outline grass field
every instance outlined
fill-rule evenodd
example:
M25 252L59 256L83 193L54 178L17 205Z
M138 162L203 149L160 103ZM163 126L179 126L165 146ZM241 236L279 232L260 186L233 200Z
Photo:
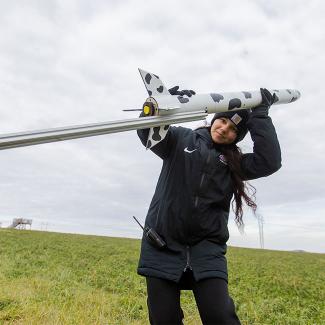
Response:
M144 278L137 275L136 270L140 245L140 240L31 231L0 229L0 324L42 324L47 325L80 324L91 325L148 324L147 317L145 283ZM229 279L230 292L236 304L238 314L243 324L274 324L278 325L301 324L325 324L325 254L318 254L286 252L237 248L230 247L228 251ZM182 304L185 314L185 324L201 324L192 293L188 291L182 293Z

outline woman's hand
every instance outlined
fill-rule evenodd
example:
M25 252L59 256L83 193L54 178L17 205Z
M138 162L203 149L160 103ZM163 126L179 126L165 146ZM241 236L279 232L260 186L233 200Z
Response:
M274 94L272 95L267 88L260 88L261 95L262 97L262 101L260 105L256 107L251 110L250 117L268 116L268 112L271 105L275 102L276 98L276 95Z
M182 96L187 95L185 96L191 97L191 96L196 94L195 91L191 90L179 90L179 86L176 86L172 87L172 88L168 90L171 95L177 95Z
M264 88L260 88L261 95L262 97L262 101L261 105L263 106L267 106L268 108L275 102L276 96L275 94L272 95L269 91L268 89Z
M171 95L174 95L191 97L191 96L196 94L195 91L191 90L179 90L179 86L175 86L168 90ZM144 103L142 112L141 112L139 117L153 116L155 111L153 105L150 103L146 103L148 102Z

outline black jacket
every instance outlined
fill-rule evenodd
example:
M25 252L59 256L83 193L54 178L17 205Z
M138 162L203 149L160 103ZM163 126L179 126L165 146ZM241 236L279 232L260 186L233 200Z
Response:
M192 268L196 280L211 277L221 277L227 279L227 271L225 255L226 251L226 243L229 237L227 224L228 220L230 204L233 194L233 185L229 168L218 146L213 143L208 128L193 130L181 127L170 127L165 139L151 149L156 154L164 160L160 176L149 209L146 219L146 226L154 228L167 243L167 247L163 249L158 249L151 244L146 237L143 237L139 264L138 273L145 276L153 276L178 281L186 268ZM275 130L270 117L266 116L250 117L247 125L254 143L254 153L243 154L241 162L242 173L246 180L254 179L272 174L281 167L281 153ZM149 130L138 130L138 135L145 146Z

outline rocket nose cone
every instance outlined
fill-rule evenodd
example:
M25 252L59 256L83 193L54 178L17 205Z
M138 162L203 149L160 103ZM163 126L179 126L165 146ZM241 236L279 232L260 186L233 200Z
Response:
M292 98L291 102L293 102L297 100L301 97L301 93L297 90L292 90L293 94L293 98Z

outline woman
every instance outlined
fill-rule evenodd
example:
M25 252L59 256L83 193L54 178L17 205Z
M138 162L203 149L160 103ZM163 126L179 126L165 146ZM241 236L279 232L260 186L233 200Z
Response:
M270 175L281 167L281 153L275 130L268 112L275 99L267 89L261 89L262 101L261 105L250 112L246 110L230 111L215 114L211 122L211 126L193 130L181 127L170 127L166 137L151 150L163 160L163 165L154 195L152 199L146 219L146 226L155 230L167 244L164 248L158 248L145 236L143 237L138 270L138 274L146 277L147 286L149 318L151 324L182 324L183 313L180 306L180 290L185 289L193 290L194 295L203 324L240 324L233 302L228 293L226 251L226 243L229 237L227 225L231 201L234 196L233 205L237 225L242 226L242 200L255 210L256 206L248 191L244 181ZM236 144L243 139L248 131L254 143L254 153L242 154ZM137 131L142 143L146 145L149 129ZM178 87L170 89L171 95L193 95L191 91L177 91Z

